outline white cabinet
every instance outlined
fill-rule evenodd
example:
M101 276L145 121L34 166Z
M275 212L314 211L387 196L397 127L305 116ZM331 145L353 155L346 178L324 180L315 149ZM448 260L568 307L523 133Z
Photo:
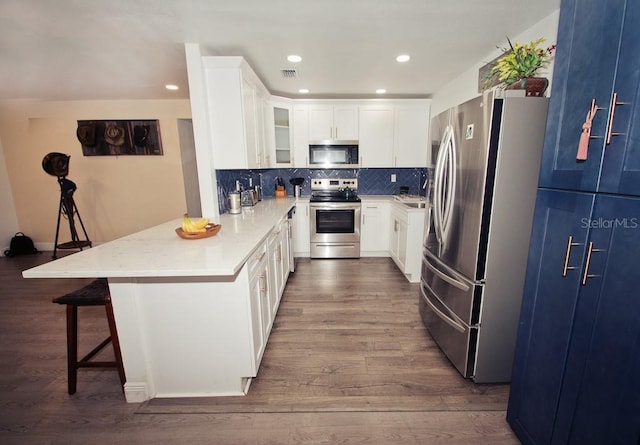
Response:
M389 244L390 204L387 200L371 200L363 197L361 211L361 256L389 256Z
M269 265L271 277L270 285L270 312L272 316L271 323L275 317L284 288L289 274L287 245L288 233L288 228L286 219L284 219L274 228L269 237L268 243L269 259Z
M267 151L270 155L269 167L283 168L292 167L294 163L292 107L290 101L280 100L274 100L273 97L269 104L269 108L267 125L269 129Z
M358 106L350 104L313 104L309 106L309 140L314 141L330 139L339 140L358 140Z
M263 168L267 167L267 155L265 149L265 115L269 93L250 67L241 57L203 57L209 123L213 154L213 166L217 169L232 169Z
M411 208L403 204L395 202L391 204L391 222L389 240L389 251L391 257L402 272L410 282L419 282L421 270L422 243L424 230L425 214L425 209L421 209Z
M247 262L249 273L250 299L251 318L252 350L254 361L254 375L257 373L267 341L272 322L272 317L271 306L269 298L269 291L270 283L267 248L267 243L263 243L253 254Z
M308 168L308 162L309 130L309 107L305 104L294 103L293 108L293 154L294 160L293 164L295 168Z
M359 150L361 167L372 168L386 168L394 166L394 105L365 105L360 107L359 116Z
M294 217L294 232L293 236L294 248L294 257L310 257L310 224L309 201L304 200L296 201L296 211Z
M395 108L394 154L393 167L424 167L428 165L430 161L427 157L429 152L430 145L429 140L429 132L430 112L428 104L397 104Z
M255 87L243 78L241 91L242 95L242 109L244 117L244 128L246 159L247 168L254 168L258 166L261 156L259 143L258 139L259 133L258 125L259 121L258 111L260 106L260 99L257 97ZM214 145L215 153L219 152ZM222 158L218 154L215 159Z
M360 107L359 124L361 166L366 168L413 167L423 167L427 165L429 118L429 106L428 102L410 103L384 103L373 105L364 105Z

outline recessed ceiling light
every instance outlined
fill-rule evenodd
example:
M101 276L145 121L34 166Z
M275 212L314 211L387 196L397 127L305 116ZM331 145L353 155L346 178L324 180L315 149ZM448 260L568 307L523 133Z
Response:
M304 94L309 93L309 89L303 88L302 88L298 90L298 92Z
M176 85L172 84L168 84L164 87L168 90L174 91L179 89L180 88Z
M386 93L386 89L377 89L376 92L378 94L384 94Z
M294 63L300 62L302 59L302 57L298 55L289 55L287 58L288 61Z
M401 63L409 61L411 57L408 55L404 54L396 57L396 61Z

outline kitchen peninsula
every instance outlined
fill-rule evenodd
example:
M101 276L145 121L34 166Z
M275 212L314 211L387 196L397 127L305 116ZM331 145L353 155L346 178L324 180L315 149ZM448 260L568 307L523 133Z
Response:
M254 207L244 208L241 215L220 215L221 231L214 237L196 240L180 239L174 231L182 224L180 218L53 261L23 272L24 278L81 278L104 277L108 278L126 375L125 394L127 402L139 402L156 397L179 397L245 395L252 377L256 376L289 270L287 213L297 202L291 198L264 200Z

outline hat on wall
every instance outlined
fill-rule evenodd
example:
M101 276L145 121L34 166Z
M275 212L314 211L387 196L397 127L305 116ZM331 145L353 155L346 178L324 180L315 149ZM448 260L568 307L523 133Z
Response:
M94 122L82 121L78 121L78 125L76 133L78 139L83 146L90 147L94 147L96 144L96 126Z
M134 145L142 147L146 145L146 144L149 133L149 125L135 125L133 129L133 135Z
M46 173L55 176L60 177L64 177L68 175L69 166L69 162L70 156L62 153L56 152L53 152L46 154L42 161L42 166Z
M124 128L119 126L115 124L108 124L105 130L104 137L107 144L115 146L120 146L124 144L125 138L125 132Z

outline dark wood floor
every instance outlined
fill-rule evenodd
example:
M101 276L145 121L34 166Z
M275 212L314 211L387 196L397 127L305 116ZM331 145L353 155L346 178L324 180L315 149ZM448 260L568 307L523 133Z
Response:
M107 443L323 444L470 444L519 443L504 420L509 385L477 385L462 379L438 349L420 322L417 306L418 286L408 283L389 259L331 260L299 261L296 272L290 277L258 376L245 397L193 399L156 399L140 404L125 404L116 373L112 370L80 370L77 394L67 395L64 307L52 304L50 300L89 281L80 279L21 279L21 270L49 260L49 254L0 259L0 444ZM87 350L108 333L103 308L80 308L81 349Z

